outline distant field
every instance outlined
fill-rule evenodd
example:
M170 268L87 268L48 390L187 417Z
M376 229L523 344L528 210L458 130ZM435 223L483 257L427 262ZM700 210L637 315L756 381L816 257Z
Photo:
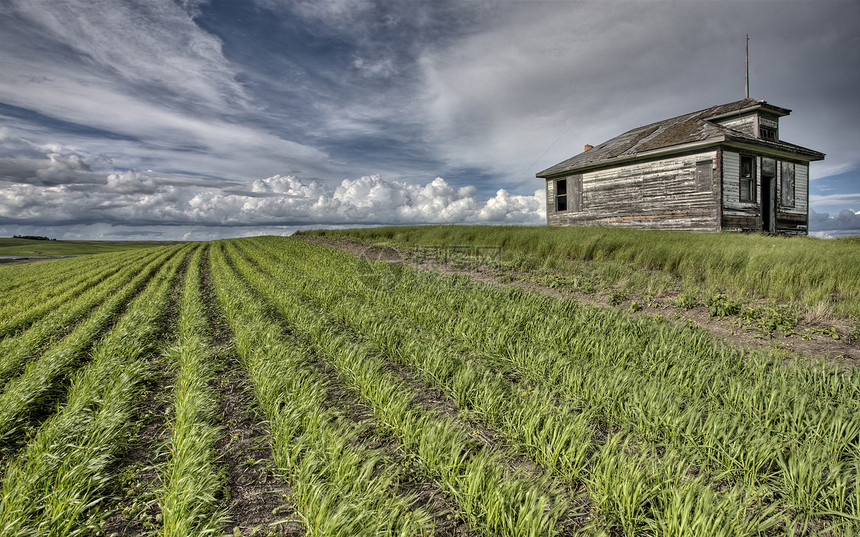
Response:
M258 237L134 250L0 268L0 527L4 536L155 535L179 537L217 535L417 537L463 535L492 537L655 536L850 536L860 532L860 371L811 362L787 364L767 354L726 346L695 327L670 323L659 315L632 317L625 312L454 274L439 274L396 263L373 262L327 246L293 238Z
M660 273L681 281L685 292L695 294L702 301L717 293L725 293L743 299L754 297L796 303L808 312L860 319L860 237L821 239L806 237L775 237L756 234L672 232L611 228L469 226L406 226L359 229L309 231L304 234L346 238L416 248L447 245L483 246L497 245L502 247L502 261L508 266L532 270L538 269L591 277L596 271L604 281L631 279L633 286L653 287L647 292L658 293L668 284Z
M0 238L0 256L48 256L71 255L83 255L114 252L124 250L173 245L179 243L170 241L104 241L62 240L51 241L9 238Z

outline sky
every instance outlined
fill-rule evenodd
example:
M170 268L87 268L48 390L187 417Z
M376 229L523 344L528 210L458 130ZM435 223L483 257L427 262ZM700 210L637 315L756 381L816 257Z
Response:
M750 96L793 111L779 122L783 140L826 153L826 160L810 165L810 229L820 235L860 229L860 2L835 0L540 1L479 0L0 0L0 236L41 235L64 239L126 239L199 240L267 234L286 235L298 229L428 223L545 224L545 186L535 173L634 127L744 98L744 34L750 34Z

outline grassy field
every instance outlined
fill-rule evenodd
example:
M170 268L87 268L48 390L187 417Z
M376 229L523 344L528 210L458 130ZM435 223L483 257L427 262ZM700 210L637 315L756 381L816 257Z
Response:
M860 521L860 372L811 361L788 366L769 355L728 347L695 327L529 291L364 259L333 248L292 238L260 237L125 251L0 268L0 529L8 536L52 535L489 536L767 536L857 535Z
M13 238L0 238L0 256L44 256L83 255L94 254L169 245L177 243L170 241L99 241L77 240L37 240Z
M596 278L609 285L628 285L658 296L678 281L682 291L703 303L716 294L726 294L735 299L768 299L797 304L806 312L821 316L841 316L860 321L860 237L821 239L805 237L775 237L752 234L721 233L710 234L603 228L460 226L412 226L305 232L312 235L355 238L364 241L418 248L436 246L502 246L502 262L508 267L584 276L587 283Z

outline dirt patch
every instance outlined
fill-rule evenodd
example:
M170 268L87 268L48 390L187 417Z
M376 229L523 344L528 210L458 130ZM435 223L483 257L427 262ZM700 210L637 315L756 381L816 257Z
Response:
M333 247L352 254L360 258L406 264L416 269L450 275L456 274L469 276L479 281L500 285L510 285L560 298L573 298L582 303L628 311L631 316L649 315L653 316L662 315L667 321L679 324L691 323L731 345L778 354L789 360L803 359L807 360L824 359L846 368L860 365L860 343L857 338L843 337L835 340L830 334L832 328L844 335L850 332L849 320L837 319L829 323L804 321L795 326L792 335L787 336L777 332L768 333L744 323L735 317L719 318L710 316L706 308L700 305L687 310L674 306L676 296L662 296L658 303L636 294L636 290L631 289L624 292L625 298L610 305L610 295L598 293L589 294L546 286L535 282L529 272L500 271L486 265L474 264L464 269L451 263L438 260L434 255L386 246L381 247L356 240L313 236L299 236L302 240ZM643 309L630 311L634 302Z
M242 535L267 535L273 531L285 536L298 536L306 534L297 515L288 504L291 491L290 486L274 474L274 464L267 439L270 432L263 425L263 420L255 407L252 389L245 373L239 366L235 356L229 354L222 359L224 368L218 375L221 406L220 410L223 417L224 434L216 444L216 449L221 455L220 460L226 471L228 515L232 521L231 528L224 528L237 535L236 527Z

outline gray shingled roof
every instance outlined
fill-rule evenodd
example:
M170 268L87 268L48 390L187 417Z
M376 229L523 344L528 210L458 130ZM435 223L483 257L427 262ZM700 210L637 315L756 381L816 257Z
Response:
M629 159L646 152L690 144L730 141L748 142L778 150L796 153L809 157L813 160L820 160L824 158L824 154L799 146L783 142L770 142L718 124L709 119L758 108L780 115L788 115L789 110L777 107L755 99L744 99L736 102L716 106L633 129L536 174L540 178L602 166Z

